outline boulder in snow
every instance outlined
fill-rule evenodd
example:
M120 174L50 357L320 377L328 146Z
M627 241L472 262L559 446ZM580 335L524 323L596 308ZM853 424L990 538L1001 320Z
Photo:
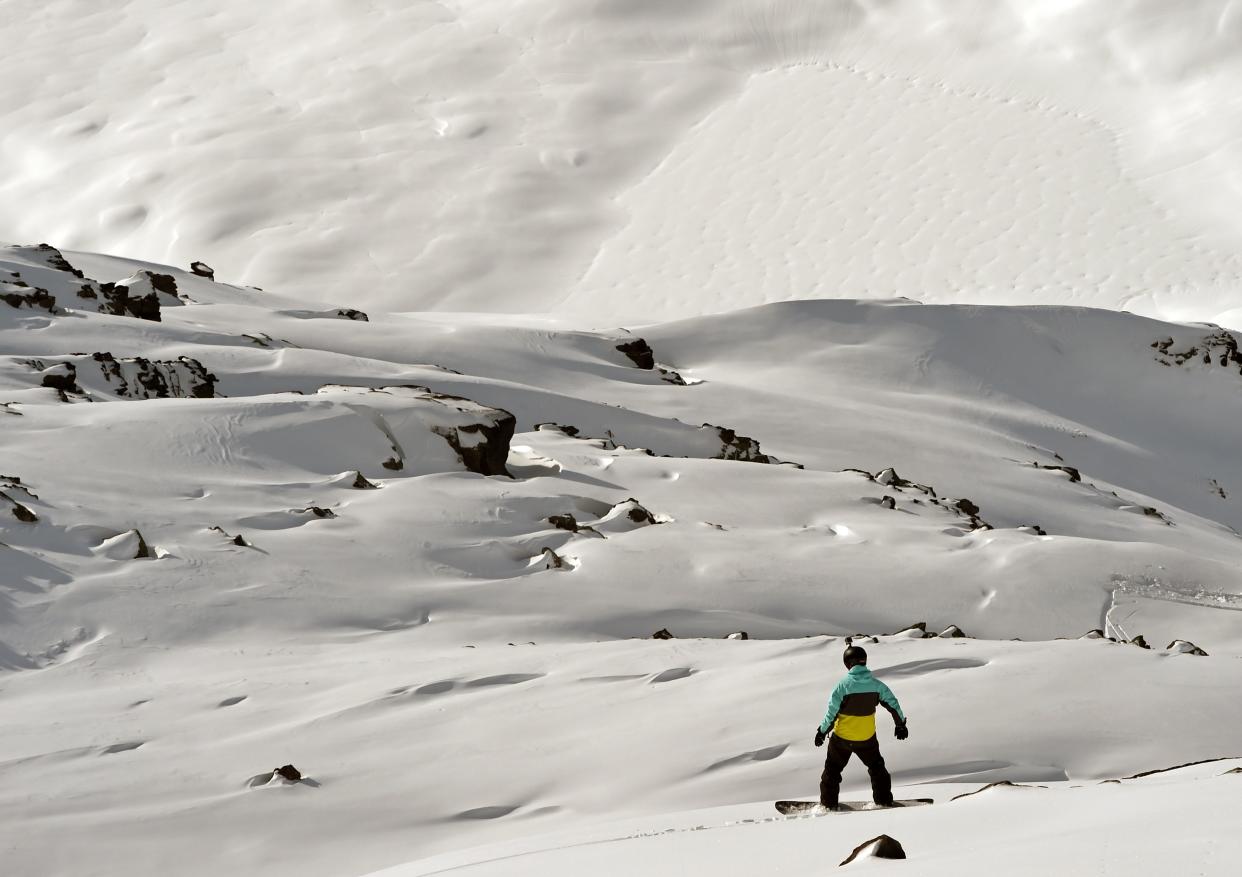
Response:
M208 265L201 261L194 261L189 266L192 273L197 276L211 280L215 280L215 271Z
M859 859L870 858L897 859L903 859L907 858L904 848L897 840L887 834L883 834L865 841L854 849L847 858L842 861L839 866L847 865Z
M629 358L638 369L651 370L655 368L654 352L647 341L641 338L617 345L615 349L619 351Z
M670 640L675 638L667 628L663 628L654 633L651 638L658 640Z
M1208 656L1208 653L1191 642L1186 640L1178 639L1170 643L1165 650L1180 654L1188 654L1198 656Z

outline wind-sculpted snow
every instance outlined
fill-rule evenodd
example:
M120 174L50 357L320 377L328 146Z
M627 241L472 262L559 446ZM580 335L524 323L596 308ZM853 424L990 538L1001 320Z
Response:
M369 321L311 316L296 300L208 279L191 271L100 256L73 257L80 279L40 249L17 267L58 291L56 313L24 307L0 310L0 668L13 719L0 726L0 834L27 872L48 873L56 861L109 861L110 873L146 873L175 855L182 873L358 874L441 852L597 820L813 794L818 756L800 730L817 722L846 635L861 635L911 714L911 741L888 754L899 783L1107 778L1223 754L1236 723L1237 564L1242 545L1233 424L1238 374L1214 362L1163 363L1215 331L1101 311L825 301L791 303L643 328L639 364L618 348L630 334L570 329L553 320L368 313ZM87 277L143 278L162 279L160 322L60 305L59 296ZM1075 717L1081 733L1012 716L1050 698ZM315 781L246 783L287 763ZM1188 735L1161 719L1175 711L1201 731Z
M11 73L0 85L5 143L0 179L2 234L183 265L207 258L217 277L340 304L371 310L572 312L599 325L698 315L793 298L911 296L937 302L1074 303L1238 326L1240 117L1233 100L1242 39L1236 8L1219 0L984 3L864 3L853 0L729 0L693 2L513 0L460 4L380 0L367 4L222 0L207 19L166 0L128 0L105 8L31 0L8 0L6 18Z

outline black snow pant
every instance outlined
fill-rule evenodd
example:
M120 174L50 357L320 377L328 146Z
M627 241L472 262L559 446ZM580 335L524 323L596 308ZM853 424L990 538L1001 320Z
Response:
M853 754L857 754L862 762L867 766L871 780L873 801L878 805L891 806L893 802L890 776L879 748L878 738L874 736L864 741L849 741L834 735L828 739L825 766L821 777L820 792L820 803L826 806L838 805L842 772Z

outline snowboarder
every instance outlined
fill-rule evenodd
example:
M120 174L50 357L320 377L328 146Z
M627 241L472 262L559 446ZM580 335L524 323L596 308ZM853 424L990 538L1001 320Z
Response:
M825 716L814 736L814 746L820 747L828 740L825 765L820 783L820 805L833 811L838 808L842 771L853 754L857 754L869 770L874 804L887 807L895 806L891 786L891 778L881 754L876 733L875 713L878 706L882 706L894 717L896 739L905 740L908 736L906 718L896 698L888 686L874 677L866 665L867 655L862 647L850 646L844 651L843 660L848 673L833 689Z

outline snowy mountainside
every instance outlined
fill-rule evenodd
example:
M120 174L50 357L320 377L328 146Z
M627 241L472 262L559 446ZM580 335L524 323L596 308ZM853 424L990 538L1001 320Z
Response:
M1102 780L1233 753L1242 594L1236 574L1242 516L1231 432L1242 383L1230 330L1078 308L930 306L902 300L789 302L685 321L593 331L534 317L366 313L367 319L165 266L86 254L0 249L0 266L47 306L0 300L0 691L15 718L0 727L0 844L30 873L243 873L357 875L435 854L552 831L587 831L621 817L679 824L686 812L733 803L767 815L766 799L812 794L818 754L802 736L818 718L846 634L880 635L870 649L911 713L912 740L888 752L899 784ZM168 276L178 292L149 311L102 313L76 291ZM315 783L247 785L248 778L293 762ZM1073 639L1094 628L1155 647ZM923 639L914 622L982 637ZM183 392L191 372L211 376L210 393ZM1015 723L1013 717L1047 709L1073 718ZM107 363L145 393L120 392ZM1186 655L1176 639L1193 640L1208 656Z
M908 296L934 302L1077 304L1242 326L1237 304L1240 110L1236 96L1242 17L1231 3L1199 0L872 3L855 0L605 0L571 3L552 0L217 1L209 16L188 2L133 0L93 8L79 3L7 0L8 74L0 78L0 225L6 236L178 264L206 258L234 279L360 310L572 313L584 324L688 317L794 298Z

